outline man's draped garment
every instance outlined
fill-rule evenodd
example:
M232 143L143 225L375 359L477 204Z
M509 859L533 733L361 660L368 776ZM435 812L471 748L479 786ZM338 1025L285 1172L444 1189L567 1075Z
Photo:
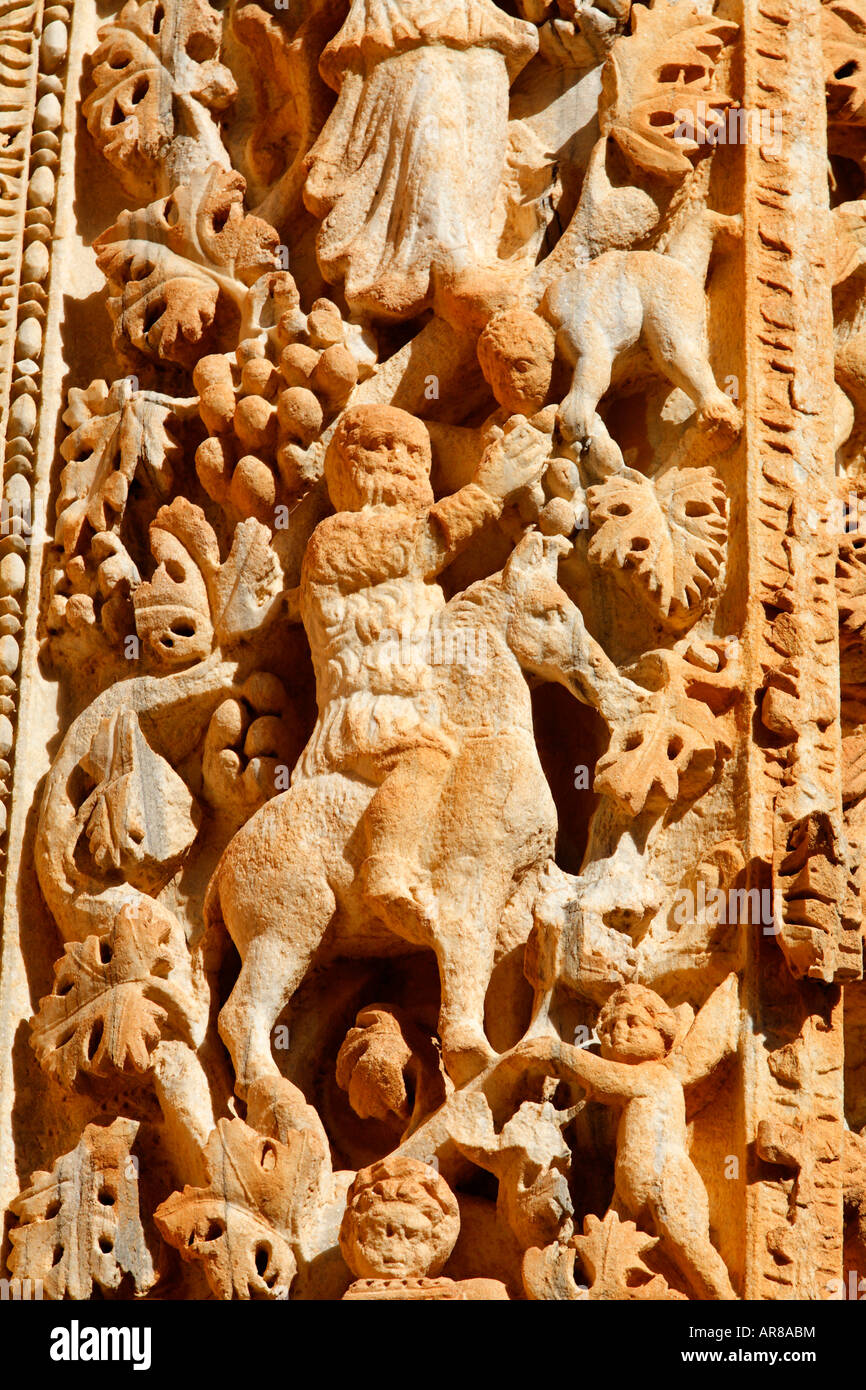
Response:
M337 103L310 155L304 202L324 222L316 245L323 274L333 283L344 281L347 300L354 309L396 318L413 317L430 302L435 274L451 275L496 262L496 240L493 215L506 155L510 83L538 48L535 27L506 15L490 0L353 0L346 22L322 55L320 70L325 81L338 93Z

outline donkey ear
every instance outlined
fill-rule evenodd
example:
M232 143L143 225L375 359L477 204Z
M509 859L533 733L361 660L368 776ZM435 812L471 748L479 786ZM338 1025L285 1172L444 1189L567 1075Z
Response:
M503 571L504 579L508 581L525 577L537 569L544 561L544 538L538 530L531 529L523 535L509 557Z
M573 547L572 541L562 534L554 534L543 537L544 553L544 560L553 566L553 572L556 576L558 563L561 558L570 552Z
M571 542L561 535L546 536L534 528L527 531L517 544L505 566L503 572L507 581L513 577L541 574L556 580L559 558L571 550Z

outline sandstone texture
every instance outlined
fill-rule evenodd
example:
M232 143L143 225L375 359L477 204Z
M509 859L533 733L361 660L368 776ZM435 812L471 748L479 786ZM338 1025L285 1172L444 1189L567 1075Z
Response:
M866 1268L866 1031L861 850L866 840L866 2L854 0L160 0L21 0L0 10L0 804L4 878L0 946L0 1275L61 1299L469 1301L834 1299Z

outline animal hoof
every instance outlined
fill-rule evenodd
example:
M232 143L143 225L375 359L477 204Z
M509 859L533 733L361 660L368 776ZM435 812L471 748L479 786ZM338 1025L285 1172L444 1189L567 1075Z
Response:
M478 1039L474 1035L443 1044L443 1058L446 1070L450 1078L458 1088L467 1084L478 1075L496 1062L498 1055L490 1046L486 1038Z
M579 452L584 452L589 446L591 442L591 433L589 423L567 412L561 411L556 416L556 432L562 441L574 448Z

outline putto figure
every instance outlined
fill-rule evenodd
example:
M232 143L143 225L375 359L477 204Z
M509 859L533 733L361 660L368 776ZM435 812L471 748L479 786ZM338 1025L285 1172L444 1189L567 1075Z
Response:
M639 985L626 985L611 996L599 1015L597 1030L601 1043L601 1057L582 1049L541 1039L519 1045L510 1056L525 1061L551 1054L556 1072L581 1086L593 1100L620 1109L613 1209L643 1225L647 1220L661 1238L663 1247L700 1298L730 1300L736 1297L725 1265L709 1238L709 1202L701 1176L689 1157L685 1089L709 1078L735 1049L739 1016L737 978L733 973L712 993L689 1028L692 1011L687 1005L672 1010L656 992Z

